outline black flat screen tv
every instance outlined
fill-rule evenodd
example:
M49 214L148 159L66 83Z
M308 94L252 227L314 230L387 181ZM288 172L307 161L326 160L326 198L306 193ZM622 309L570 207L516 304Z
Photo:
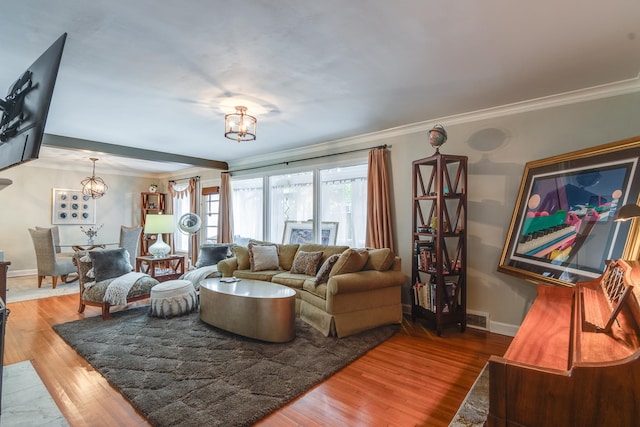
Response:
M34 159L38 158L46 121L67 35L65 32L11 85L6 98L0 100L0 171Z

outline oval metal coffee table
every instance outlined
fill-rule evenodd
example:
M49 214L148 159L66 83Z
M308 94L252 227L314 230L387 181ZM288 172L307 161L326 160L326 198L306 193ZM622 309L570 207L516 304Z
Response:
M240 279L235 282L221 282L220 278L204 279L200 284L200 318L204 322L227 331L251 338L271 342L287 342L295 338L295 291L285 286L263 281L248 279Z

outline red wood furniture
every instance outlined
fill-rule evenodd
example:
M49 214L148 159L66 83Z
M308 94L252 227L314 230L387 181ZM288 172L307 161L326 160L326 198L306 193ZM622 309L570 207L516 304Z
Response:
M640 262L620 260L609 264L601 278L580 283L573 287L539 286L537 297L510 346L503 357L492 356L489 361L490 381L490 408L487 422L488 426L605 426L637 426L640 419L640 317Z
M140 256L136 257L136 271L146 273L157 280L161 282L178 279L184 272L184 256L176 255L171 255L161 258L156 258L152 256Z

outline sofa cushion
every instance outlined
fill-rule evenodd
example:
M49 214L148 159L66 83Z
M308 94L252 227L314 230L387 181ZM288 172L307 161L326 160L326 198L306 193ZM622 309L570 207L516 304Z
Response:
M253 272L248 269L244 270L238 270L234 271L233 275L237 278L244 279L250 279L270 282L273 280L274 276L278 275L283 272L279 270L269 270L259 271Z
M312 252L298 251L294 259L293 264L291 268L291 273L296 274L304 274L310 276L315 276L321 261L323 254L324 253L320 251L316 252Z
M248 247L242 246L235 246L235 252L237 263L237 270L250 270L250 260L249 251Z
M346 249L340 256L338 260L331 270L329 277L332 277L339 274L352 273L357 272L362 270L366 263L369 253L365 250Z
M395 254L388 248L383 248L379 249L369 249L368 251L369 255L366 263L363 269L366 270L387 271L392 265L395 259Z
M340 246L324 245L312 243L305 244L301 244L299 250L309 252L322 251L323 255L322 262L326 261L328 257L334 254L340 254L350 248L347 246Z
M268 270L279 270L279 264L278 253L276 245L265 245L249 244L250 269L252 272Z
M130 263L130 258L127 250L123 248L96 250L89 252L93 266L93 276L96 282L112 278L118 277L131 272L133 268Z
M278 249L278 253L279 263L280 267L284 270L291 270L293 263L295 257L297 252L300 245L298 244L277 244Z
M317 285L321 283L326 283L329 277L331 271L333 267L340 257L340 254L333 254L326 259L318 271L315 278L315 284Z
M195 265L196 268L199 268L207 266L216 265L220 261L227 258L229 251L229 245L225 244L223 245L213 244L204 244L200 246L198 259Z
M310 276L302 274L296 274L288 272L280 272L280 273L272 277L271 282L277 284L287 286L294 289L302 289L303 285L306 281L310 279Z

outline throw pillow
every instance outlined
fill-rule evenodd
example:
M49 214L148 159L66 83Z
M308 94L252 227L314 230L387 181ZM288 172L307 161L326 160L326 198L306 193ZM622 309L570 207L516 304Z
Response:
M295 256L291 270L291 273L296 274L304 274L310 276L315 276L316 274L324 252L310 252L298 251Z
M316 285L327 282L329 278L330 273L333 267L340 257L340 254L333 254L327 258L318 271L316 275Z
M364 269L365 270L387 271L392 266L395 259L395 254L388 248L383 248L379 249L368 249L369 256Z
M277 247L274 245L258 245L250 244L249 247L250 263L251 271L279 270L278 256Z
M116 249L95 250L89 252L93 266L94 274L94 278L96 282L112 278L121 276L132 271L132 267L129 260L129 255L127 250L123 248L118 248Z
M361 271L368 259L368 252L364 250L346 249L340 256L330 273L330 277L340 274L351 273Z
M227 258L229 251L229 245L204 244L200 246L198 259L195 265L196 268L200 268L205 266L216 265L220 261Z

